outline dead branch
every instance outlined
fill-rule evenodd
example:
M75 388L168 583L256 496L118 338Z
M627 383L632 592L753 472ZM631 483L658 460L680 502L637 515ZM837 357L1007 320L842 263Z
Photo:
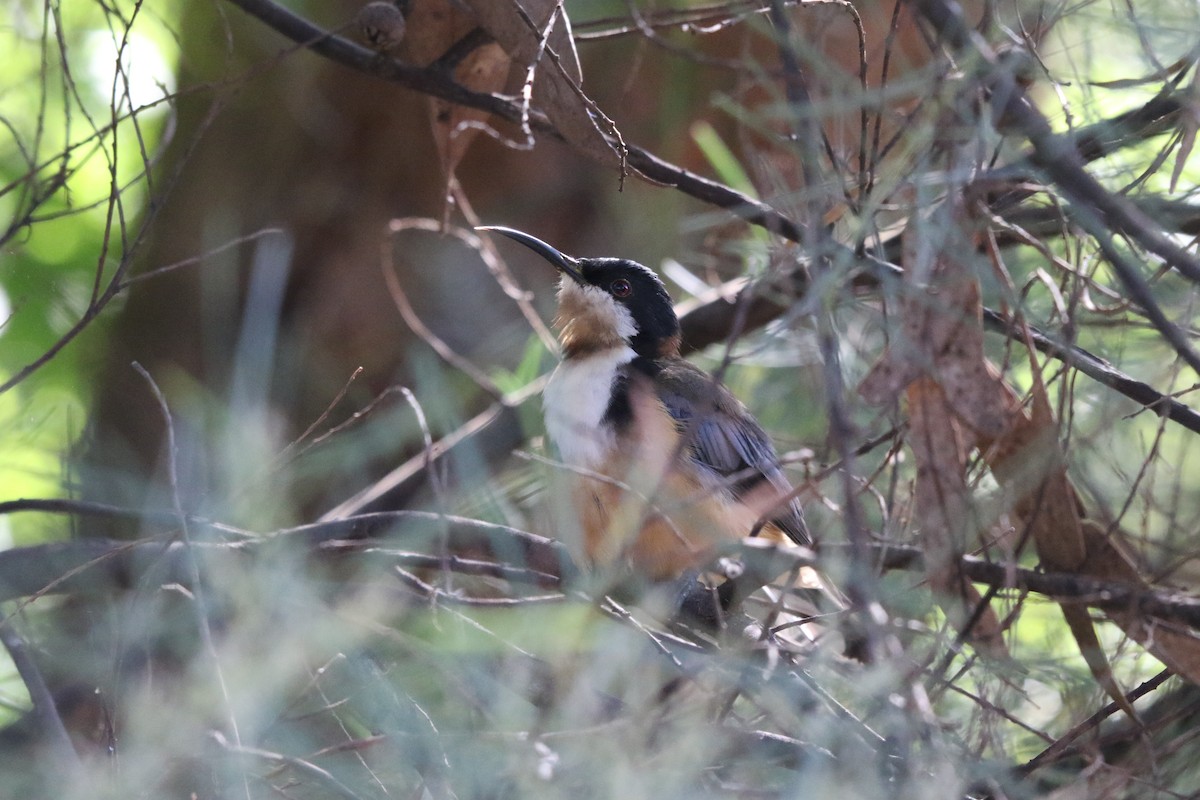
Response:
M316 557L357 552L369 553L415 567L447 566L467 573L503 576L529 575L529 568L549 579L572 581L578 577L561 543L511 527L465 518L418 511L395 511L315 523L239 541L195 541L193 545L202 555L222 554L246 557L276 543L295 548L299 542ZM115 586L129 586L152 573L156 580L190 585L184 544L163 539L128 542L87 538L0 551L0 601L45 594L111 592ZM1063 573L1044 572L964 555L961 569L971 580L982 584L1033 592L1061 600L1065 599L1103 610L1132 612L1180 622L1200 629L1200 599L1164 588L1148 591L1126 584ZM817 563L813 552L801 548L779 547L756 540L743 540L722 554L742 559L759 586L798 567ZM871 544L867 551L879 570L924 570L924 553L916 546ZM490 563L474 559L443 559L433 545L446 525L449 549L514 554ZM827 545L825 553L838 553L845 546ZM423 540L431 546L427 553L418 548Z

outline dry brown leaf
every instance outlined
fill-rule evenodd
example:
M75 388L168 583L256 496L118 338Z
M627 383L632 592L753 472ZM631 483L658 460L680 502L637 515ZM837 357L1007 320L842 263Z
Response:
M1192 82L1185 100L1180 122L1181 137L1169 185L1170 192L1174 193L1180 178L1194 147L1198 127L1200 127L1200 76L1193 74Z
M965 476L970 437L949 407L944 392L931 378L921 377L911 383L907 390L910 429L908 439L916 464L915 513L924 546L926 561L926 577L955 628L961 631L982 599L959 567L964 550L964 531L978 529L972 510ZM989 606L982 611L966 638L978 648L995 656L1006 655L1000 622Z
M1137 720L1138 716L1122 690L1116 682L1110 664L1098 638L1092 619L1086 606L1067 603L1061 603L1060 608L1076 643L1095 680L1114 702L1133 719Z
M477 26L478 22L451 0L415 0L410 5L406 18L406 33L402 49L402 58L421 67L428 66L446 53L449 48Z
M1134 778L1127 766L1109 764L1098 761L1093 769L1086 769L1068 784L1044 796L1045 800L1112 800L1116 798L1128 797L1127 788Z
M1126 580L1140 579L1129 561L1120 562L1107 540L1091 546L1085 539L1084 509L1067 475L1058 440L1058 429L1038 368L1036 354L1030 349L1035 379L1031 412L1022 409L1019 397L983 355L981 312L978 284L966 263L950 254L946 232L964 229L963 210L951 207L935 227L911 224L904 238L905 291L901 310L902 326L888 350L859 386L859 392L868 402L885 403L905 389L910 419L909 443L916 463L915 512L926 547L927 578L943 599L954 598L954 606L945 603L949 617L961 627L974 589L956 566L966 546L965 534L983 527L973 515L965 475L969 450L977 446L1009 499L1012 515L1029 530L1042 563L1056 571L1085 575L1105 567ZM1127 612L1113 617L1133 637L1172 668L1193 676L1200 665L1200 644L1187 633ZM1062 604L1063 616L1099 685L1135 720L1138 716L1116 682L1087 609L1081 605ZM1000 624L989 608L977 630L986 646L1000 641Z
M1057 428L1040 378L1034 377L1032 414L1021 411L1013 416L1015 423L1005 435L995 440L982 436L979 445L994 476L1012 500L1012 513L1019 524L1027 527L1041 562L1051 570L1076 574L1084 573L1088 552L1084 540L1081 503L1066 473L1058 442ZM1138 717L1115 679L1086 606L1063 603L1060 608L1081 653L1098 684L1133 720ZM1039 375L1035 358L1033 374Z
M940 218L927 222L914 221L903 237L904 291L899 312L903 323L884 357L874 365L858 388L866 401L882 405L891 400L920 375L928 375L942 387L948 404L971 431L998 438L1012 423L1003 382L983 357L982 308L977 280L966 262L952 254L964 245L965 212L960 207L950 208Z
M984 359L979 286L968 264L952 255L956 248L946 245L947 235L961 242L966 220L962 206L948 206L932 224L917 220L905 231L903 243L905 286L900 309L901 326L888 350L859 386L859 393L869 402L884 403L905 391L911 428L908 440L918 468L915 495L916 514L926 550L926 574L951 622L961 630L981 599L961 570L960 560L968 545L966 538L979 532L966 481L967 455L981 432L998 437L1009 427L1011 414L1001 381ZM1005 653L1000 622L991 607L981 611L967 638L980 649L994 654Z
M448 181L454 176L456 168L471 143L480 132L480 125L490 116L485 112L433 99L433 123L434 135L443 167L443 173ZM456 81L467 88L479 92L490 93L502 90L506 82L510 66L510 59L498 44L492 42L473 49L457 66L454 73Z
M1200 642L1195 631L1179 623L1129 611L1116 609L1105 612L1124 632L1157 658L1169 669L1195 683L1200 684ZM1151 589L1150 585L1140 573L1134 561L1116 538L1106 535L1104 528L1092 521L1084 520L1083 531L1087 549L1087 557L1082 569L1083 574L1105 581L1132 584L1141 589Z
M479 26L478 20L452 0L416 0L409 10L404 47L405 58L420 66L428 66L444 56L451 48ZM430 98L433 133L447 185L445 208L449 209L451 191L457 166L489 116L486 112L453 104L437 98ZM509 73L510 60L502 47L492 41L471 49L454 68L455 81L473 91L489 93L503 90Z
M555 0L465 0L483 27L514 61L525 67L536 64L532 95L534 105L545 113L568 142L584 154L605 165L620 168L625 166L621 155L597 125L594 112L598 112L582 92L582 76L568 18ZM540 35L555 13L556 17L547 38L546 52L540 52Z
M979 443L986 462L998 482L1009 496L1013 513L1029 528L1040 558L1048 569L1072 573L1081 567L1086 554L1079 526L1081 511L1076 494L1066 475L1058 445L1056 426L1036 423L1027 413L1015 416L1016 423L1008 434L998 439L982 438Z
M1041 562L1051 570L1078 574L1084 569L1087 553L1082 525L1083 509L1076 492L1067 475L1058 440L1058 430L1040 373L1036 353L1030 348L1033 379L1031 413L1015 407L1012 427L1000 438L981 436L979 445L994 476L1012 500L1012 512L1019 523L1027 527ZM1097 682L1114 701L1134 720L1138 717L1114 677L1086 606L1063 603L1060 608L1084 659ZM1009 403L1017 396L1006 386Z

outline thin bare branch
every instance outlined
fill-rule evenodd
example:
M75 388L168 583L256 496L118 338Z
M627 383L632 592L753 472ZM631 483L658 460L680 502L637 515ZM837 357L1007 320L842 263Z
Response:
M173 419L167 400L156 382L147 370L136 361L131 365L147 383L155 398L164 421L167 443L167 463L169 486L183 546L182 552L193 598L191 607L206 654L210 660L224 706L223 710L236 746L242 746L238 721L231 702L228 685L215 642L210 621L210 610L201 576L200 566L190 533L188 516L184 510L178 475L179 452L177 446ZM244 781L244 787L247 800L250 796L249 783Z
M363 800L362 796L352 790L326 770L306 760L299 758L257 748L244 746L230 742L217 730L210 734L214 741L229 753L248 759L278 765L286 766L305 776L313 779L335 796L341 797L345 800Z
M83 766L56 706L54 698L25 642L13 627L14 621L11 617L0 623L0 641L25 685L33 704L33 718L37 725L39 738L47 744L57 770L64 770L69 775L77 775Z

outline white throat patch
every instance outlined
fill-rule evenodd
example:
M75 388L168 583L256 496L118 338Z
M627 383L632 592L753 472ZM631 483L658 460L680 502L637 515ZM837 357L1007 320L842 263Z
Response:
M634 359L637 353L625 345L594 352L582 357L564 360L554 371L544 392L544 409L547 431L565 464L592 470L601 466L615 444L615 433L601 424L610 402L612 387L621 367Z
M569 351L577 346L587 349L598 349L622 345L638 334L638 328L629 310L598 286L581 285L565 274L561 279L558 297L559 309L556 321L560 329L560 337L565 348Z

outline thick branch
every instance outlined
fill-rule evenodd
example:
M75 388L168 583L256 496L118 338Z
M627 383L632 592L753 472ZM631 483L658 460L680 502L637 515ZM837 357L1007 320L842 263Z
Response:
M348 67L447 101L487 111L509 121L519 122L521 117L520 107L499 95L474 92L455 82L451 71L416 67L382 55L323 29L284 7L268 0L228 0L284 36L324 57ZM534 128L553 135L553 128L543 115L534 113L530 121Z
M533 569L561 579L574 579L573 570L562 546L556 541L510 527L465 518L404 510L289 528L259 539L230 542L196 542L193 546L204 555L226 554L244 557L277 543L294 548L300 539L314 555L404 544L405 551L379 549L380 556L390 556L402 563L408 555L421 566L432 566L431 557L448 568L456 564L440 556L442 543L451 550L483 550L515 570ZM184 546L178 542L151 541L125 542L86 538L78 540L0 551L0 601L51 593L108 592L116 585L128 585L153 574L156 581L188 584L191 579L184 562ZM1028 590L1060 600L1067 599L1110 611L1124 611L1184 622L1200 630L1200 598L1064 573L1045 573L967 556L961 559L963 573L977 583ZM802 548L778 547L751 540L731 546L729 553L744 559L760 581L815 563L812 552ZM918 547L872 544L871 556L881 569L924 570L923 553ZM362 544L348 547L348 539ZM422 542L430 548L420 553ZM825 549L836 553L837 545Z
M218 557L245 558L262 549L280 544L290 547L303 546L315 554L341 555L366 550L368 543L383 548L404 544L412 552L382 551L393 562L428 568L431 552L440 564L455 564L441 559L441 542L453 551L482 550L493 553L511 571L538 572L552 579L573 577L574 569L559 543L510 527L463 518L416 511L399 511L366 515L275 532L270 536L234 541L197 541L192 544L201 560ZM130 542L90 537L0 552L0 602L46 594L107 594L116 588L133 585L152 576L154 581L190 586L194 578L187 568L185 546L174 538L146 539ZM157 512L150 516L169 528L169 512ZM79 509L80 516L90 516L87 508Z
M1193 432L1200 433L1200 413L1172 397L1159 392L1147 384L1131 377L1084 349L1060 343L1035 328L1030 327L1030 335L1035 347L1041 352L1065 363L1159 415L1164 416ZM1008 321L1004 316L986 307L983 313L985 326L1002 333L1017 342L1023 342L1023 333L1021 328Z
M1121 611L1177 620L1200 630L1200 598L1160 589L1147 590L1135 585L1100 580L1082 575L1042 572L984 560L973 556L964 556L961 560L961 570L971 581L992 586L1025 590L1060 600L1071 600L1107 611ZM918 547L874 545L883 569L923 570L923 551Z

